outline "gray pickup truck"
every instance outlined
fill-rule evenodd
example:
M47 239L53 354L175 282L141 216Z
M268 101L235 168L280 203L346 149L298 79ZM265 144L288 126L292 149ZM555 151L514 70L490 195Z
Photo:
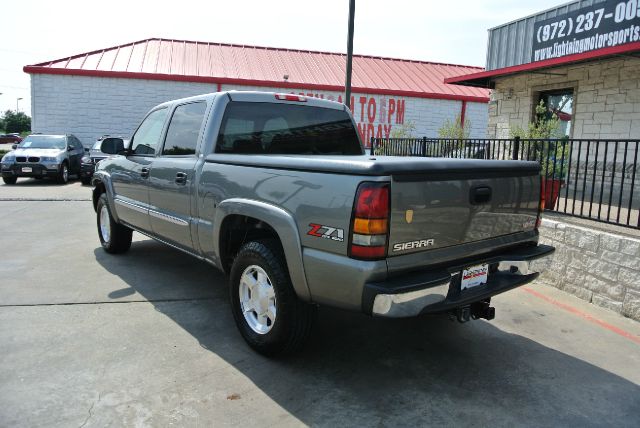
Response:
M198 96L164 103L151 110L136 130L128 147L104 147L111 157L99 163L93 178L93 201L96 212L99 238L105 251L118 254L129 250L133 230L209 262L229 275L231 309L240 332L249 345L262 354L274 355L298 349L309 335L317 305L327 305L384 317L407 317L430 313L451 313L461 321L478 318L493 319L490 297L534 280L550 262L554 247L538 244L538 227L542 210L539 164L531 162L394 157L374 157L366 155L349 110L341 103L289 94L232 91Z

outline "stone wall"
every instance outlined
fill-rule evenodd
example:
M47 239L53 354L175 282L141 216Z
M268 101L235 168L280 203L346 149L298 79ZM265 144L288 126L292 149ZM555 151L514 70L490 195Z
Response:
M640 321L640 239L593 229L564 222L547 219L543 219L540 243L556 246L556 252L551 269L541 276L542 281L597 305L610 309L627 317Z
M489 107L489 117L488 134L489 138L508 138L511 127L518 126L525 128L533 119L534 106L538 99L539 92L559 89L574 88L574 114L572 138L633 139L640 138L640 58L627 57L607 59L543 70L538 73L533 72L504 77L496 80Z

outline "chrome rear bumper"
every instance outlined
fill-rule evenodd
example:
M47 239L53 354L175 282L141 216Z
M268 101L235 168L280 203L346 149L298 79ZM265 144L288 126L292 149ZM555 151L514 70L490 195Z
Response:
M553 260L553 253L533 260L519 260L501 261L498 265L498 271L500 272L509 273L517 275L527 275L535 273L541 273L549 269Z
M427 312L437 312L487 298L525 284L533 280L550 267L555 249L549 246L540 245L528 254L524 251L520 251L513 255L508 254L472 263L477 264L485 263L492 264L497 263L497 270L490 272L488 283L471 290L460 291L460 270L454 270L444 274L432 275L437 279L424 281L423 287L416 289L416 285L412 284L412 290L404 292L399 292L403 287L398 285L398 280L388 287L390 292L384 292L385 284L371 284L370 289L374 290L375 295L370 311L372 315L387 317L411 317Z
M421 290L397 294L379 294L375 297L372 311L374 315L389 317L409 317L417 315L427 306L445 301L451 282L449 281L438 285Z

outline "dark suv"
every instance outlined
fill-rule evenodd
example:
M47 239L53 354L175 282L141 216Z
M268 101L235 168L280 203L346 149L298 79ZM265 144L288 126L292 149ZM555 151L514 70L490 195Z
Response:
M113 148L115 153L123 150L126 142L122 137L112 137L108 135L101 136L81 159L81 171L80 176L82 184L86 185L90 184L95 168L96 164L110 155L102 151L101 149L103 142Z

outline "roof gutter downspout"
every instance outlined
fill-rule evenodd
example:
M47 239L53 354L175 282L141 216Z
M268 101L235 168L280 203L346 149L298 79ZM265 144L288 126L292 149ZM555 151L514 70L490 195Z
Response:
M464 129L465 120L466 110L467 101L466 100L462 100L461 111L460 115L460 119L461 127Z

